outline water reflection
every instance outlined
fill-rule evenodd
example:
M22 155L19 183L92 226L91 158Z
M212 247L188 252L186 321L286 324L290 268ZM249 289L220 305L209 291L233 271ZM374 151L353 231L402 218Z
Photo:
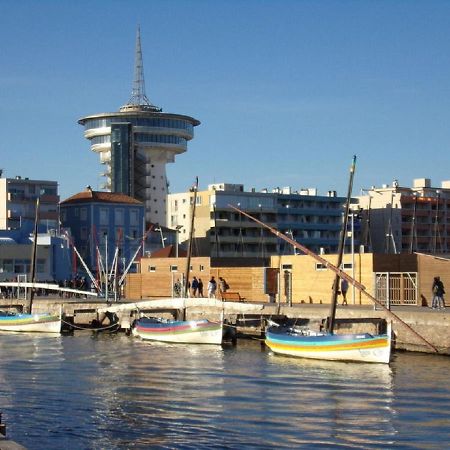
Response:
M0 401L11 436L29 448L88 448L92 449L159 448L328 448L338 446L346 448L417 447L433 448L450 428L449 414L450 396L447 378L450 359L423 355L398 354L391 365L339 363L273 356L256 342L240 341L237 347L204 346L151 343L120 335L92 335L87 333L56 338L15 336L0 336Z

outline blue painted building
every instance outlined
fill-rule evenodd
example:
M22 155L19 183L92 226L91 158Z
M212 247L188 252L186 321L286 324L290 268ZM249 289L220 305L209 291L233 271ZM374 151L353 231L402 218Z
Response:
M108 268L112 264L116 248L118 248L119 254L118 264L120 273L124 270L140 245L144 234L144 204L137 200L124 194L98 191L93 191L89 186L85 191L78 193L60 203L61 224L69 233L76 248L92 272L97 272L99 262L98 253L100 253L103 263L108 262Z

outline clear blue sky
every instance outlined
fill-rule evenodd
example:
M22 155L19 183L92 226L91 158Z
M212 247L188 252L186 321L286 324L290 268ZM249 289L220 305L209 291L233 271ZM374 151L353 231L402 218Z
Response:
M1 71L0 76L0 166L9 178L16 175L59 181L62 200L90 185L97 189L102 168L97 155L91 152L77 119L86 115L115 111L129 99L132 87L136 25L141 27L147 97L166 112L190 115L202 121L186 153L167 166L172 192L186 191L198 175L201 189L214 182L244 183L246 188L317 187L322 194L331 189L344 196L352 154L359 156L353 191L398 180L401 185L410 185L414 178L431 178L434 186L450 178L450 1L269 1L257 0L48 1L0 0Z

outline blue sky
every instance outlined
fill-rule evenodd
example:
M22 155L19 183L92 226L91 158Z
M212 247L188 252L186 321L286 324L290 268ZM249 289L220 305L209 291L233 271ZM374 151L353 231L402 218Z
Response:
M97 189L102 168L77 122L81 116L118 110L131 96L136 28L140 23L147 97L166 112L190 115L202 121L186 153L167 166L171 192L186 191L198 175L201 189L214 182L243 183L247 188L317 187L320 194L332 189L345 196L352 154L359 156L353 191L398 180L401 185L409 186L414 178L431 178L433 187L450 178L450 1L275 1L254 0L50 1L0 0L1 69L0 74L0 122L2 129L0 147L0 166L9 178L16 175L59 181L62 200L90 185Z

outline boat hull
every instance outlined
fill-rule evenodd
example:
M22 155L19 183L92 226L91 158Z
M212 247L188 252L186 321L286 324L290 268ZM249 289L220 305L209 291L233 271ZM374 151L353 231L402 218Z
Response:
M136 323L133 329L133 334L147 340L174 343L211 344L219 345L222 343L223 329L222 323L205 320L181 321L174 321L162 322L145 319L139 319Z
M61 317L49 314L20 314L22 313L14 314L9 313L0 315L0 331L17 332L31 332L54 333L61 333Z
M391 351L391 343L390 334L373 336L368 334L328 335L305 336L277 329L273 330L269 328L266 333L266 345L276 354L305 358L338 361L350 361L374 363L389 363Z

